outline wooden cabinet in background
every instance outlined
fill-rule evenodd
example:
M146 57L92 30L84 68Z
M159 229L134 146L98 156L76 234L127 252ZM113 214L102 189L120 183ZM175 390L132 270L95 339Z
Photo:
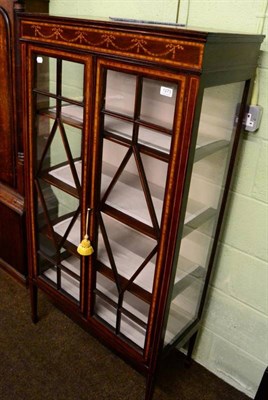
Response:
M27 275L27 250L25 220L24 193L24 149L22 137L21 118L20 70L18 49L16 37L15 13L23 10L44 12L48 12L48 0L30 0L22 1L0 0L0 98L1 102L0 111L0 266L21 282L25 283Z
M152 399L154 375L158 361L173 348L188 343L188 358L191 354L201 318L238 146L242 122L254 75L262 36L205 32L160 26L134 25L108 21L84 20L20 14L20 36L22 63L24 134L26 146L26 183L29 273L33 320L37 321L37 290L41 289L63 310L147 376L146 400ZM89 248L88 236L94 251Z

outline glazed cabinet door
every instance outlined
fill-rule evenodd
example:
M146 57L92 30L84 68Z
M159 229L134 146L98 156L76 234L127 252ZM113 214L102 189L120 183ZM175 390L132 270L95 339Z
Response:
M92 181L95 188L92 192L91 203L95 217L92 221L90 237L94 238L95 252L95 262L92 281L92 297L90 302L89 317L114 334L114 340L120 339L143 354L149 349L150 339L149 327L153 312L152 308L156 270L162 266L159 257L159 246L162 236L162 227L164 210L167 215L170 207L165 204L166 189L169 178L169 164L172 157L172 142L179 134L186 77L182 75L104 60L99 60L97 67L97 84L95 126L95 144Z
M81 218L83 195L82 180L84 164L83 160L87 156L88 148L86 132L89 130L90 120L85 118L89 108L91 65L91 57L87 57L72 55L59 51L55 52L30 45L28 55L29 125L28 146L29 150L30 194L29 212L31 216L32 230L32 253L34 257L32 268L32 276L40 282L44 287L48 286L59 294L82 308L83 274L83 263L77 251L77 247L81 239Z

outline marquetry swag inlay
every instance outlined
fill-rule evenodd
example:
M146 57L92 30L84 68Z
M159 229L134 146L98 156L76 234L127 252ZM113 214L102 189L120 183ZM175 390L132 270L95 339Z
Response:
M35 41L59 44L106 53L110 53L127 56L134 58L152 60L167 64L186 67L197 70L201 69L201 65L203 54L203 44L168 38L158 37L144 34L137 34L126 32L109 31L104 29L100 29L83 27L76 27L43 23L37 23L35 24L31 21L22 21L22 38Z

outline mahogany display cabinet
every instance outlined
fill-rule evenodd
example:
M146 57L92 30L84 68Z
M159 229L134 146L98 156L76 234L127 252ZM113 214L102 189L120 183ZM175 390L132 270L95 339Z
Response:
M33 320L37 321L37 289L44 291L61 309L147 376L146 400L152 399L155 373L158 361L175 346L180 347L188 342L188 354L190 358L199 327L237 151L242 123L255 72L262 36L204 32L187 29L104 21L75 19L44 15L19 14L22 63L24 135L26 146L27 219L30 268L29 278ZM77 250L84 237L88 247L82 248L91 255L80 255Z

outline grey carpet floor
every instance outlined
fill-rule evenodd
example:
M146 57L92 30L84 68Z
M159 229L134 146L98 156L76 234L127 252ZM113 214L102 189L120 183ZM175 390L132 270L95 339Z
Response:
M31 322L28 290L21 286L0 269L0 400L140 400L144 400L145 378L137 372L72 321L51 304L45 296L40 293L39 300L39 311L40 321L35 325ZM186 368L183 361L183 356L174 355L164 361L160 369L158 376L153 400L248 400L249 398L228 385L199 365L194 362L190 368Z

